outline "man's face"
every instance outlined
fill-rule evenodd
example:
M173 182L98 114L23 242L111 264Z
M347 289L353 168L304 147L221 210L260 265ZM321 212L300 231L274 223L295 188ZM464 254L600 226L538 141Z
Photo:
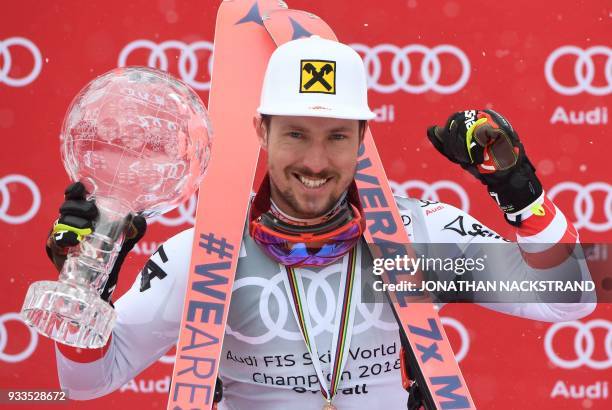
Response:
M332 208L353 180L356 168L358 148L361 141L359 121L316 117L272 116L268 127L257 118L255 124L262 148L266 149L268 154L268 171L270 178L272 199L282 211L294 217L305 219L321 216Z

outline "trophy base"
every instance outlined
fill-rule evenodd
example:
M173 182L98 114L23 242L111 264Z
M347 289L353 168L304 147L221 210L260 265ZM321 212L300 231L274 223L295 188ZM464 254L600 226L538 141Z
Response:
M116 317L116 311L96 293L92 290L75 286L64 282L48 281L39 281L30 285L21 312L24 321L42 334L58 342L68 345L81 348L102 348L109 339Z

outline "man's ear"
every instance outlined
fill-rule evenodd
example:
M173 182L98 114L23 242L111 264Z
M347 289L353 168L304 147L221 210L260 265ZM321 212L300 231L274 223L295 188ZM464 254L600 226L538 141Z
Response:
M253 125L261 148L267 151L268 137L268 131L264 122L261 116L255 115L253 118Z

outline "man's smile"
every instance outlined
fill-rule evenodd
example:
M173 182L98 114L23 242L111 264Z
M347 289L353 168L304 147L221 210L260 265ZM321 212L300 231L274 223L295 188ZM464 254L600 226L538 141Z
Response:
M317 178L309 177L296 173L292 173L293 176L305 187L309 189L316 189L321 187L333 178L330 177L324 178Z

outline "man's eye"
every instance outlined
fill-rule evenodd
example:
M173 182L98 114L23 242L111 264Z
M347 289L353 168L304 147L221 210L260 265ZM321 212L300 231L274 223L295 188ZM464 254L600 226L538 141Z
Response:
M336 140L342 140L347 138L346 135L342 134L333 134L331 137L331 139Z
M292 131L293 132L289 132L288 135L293 138L298 138L302 137L302 134L300 132Z

